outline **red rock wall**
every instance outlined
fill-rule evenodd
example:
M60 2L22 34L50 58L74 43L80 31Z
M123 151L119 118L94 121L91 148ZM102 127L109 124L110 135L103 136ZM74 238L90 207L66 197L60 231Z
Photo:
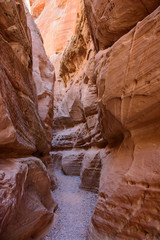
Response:
M46 1L37 0L32 6L31 12L33 16L39 17L36 21L36 22L41 32L44 41L44 45L48 56L50 57L54 54L63 51L63 50L66 45L67 41L71 41L70 40L73 35L75 31L77 15L79 10L79 0L77 1L66 0L50 1ZM39 16L40 12L42 14ZM44 4L45 1L45 5Z
M30 25L32 21L27 22L24 7L22 1L14 0L10 1L0 1L0 83L0 108L1 112L0 125L0 221L0 239L5 240L28 240L31 236L37 237L40 229L44 230L53 219L53 214L56 204L51 194L50 187L50 181L46 168L50 163L50 159L47 160L49 151L49 141L46 134L45 123L42 115L40 118L41 111L37 95L37 90L38 84L34 82L35 76L33 79L35 65L38 67L35 69L41 73L41 81L47 81L41 86L42 93L44 90L44 86L46 83L46 89L52 89L49 84L53 86L54 69L42 50L39 56L39 66L35 61L35 53L32 49L32 42L33 32L38 33L37 27ZM43 48L40 39L40 34L35 39L41 50ZM43 61L45 61L45 66L43 69ZM43 163L41 160L43 155ZM54 97L50 95L51 99Z
M152 12L155 8L159 6L159 0L152 0L154 1L146 0L125 0L121 1L117 0L84 0L86 9L87 16L90 27L93 40L97 51L105 48L110 46L122 36L135 26L137 22L141 20L146 16Z

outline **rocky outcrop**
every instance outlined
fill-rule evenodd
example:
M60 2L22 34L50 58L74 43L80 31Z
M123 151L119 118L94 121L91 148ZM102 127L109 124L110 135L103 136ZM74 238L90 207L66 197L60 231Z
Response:
M29 157L25 158L11 159L0 160L1 174L1 185L2 189L1 191L3 199L2 204L0 208L1 216L1 229L2 231L0 235L1 239L4 240L26 239L27 240L31 238L36 239L51 222L53 218L53 212L56 206L54 201L50 192L50 185L49 180L46 169L44 165L40 159L33 157Z
M159 120L159 79L160 59L158 49L159 49L160 7L135 26L132 30L117 41L112 47L100 52L96 55L96 64L95 73L97 77L98 97L102 114L103 137L107 140L108 144L105 160L103 162L99 193L99 197L91 223L88 234L88 239L159 239L160 234L159 223L159 215L158 211L159 207L159 162L160 145L159 130L160 125Z
M62 170L64 173L64 174L68 175L79 176L80 174L82 163L84 156L84 152L82 151L75 150L77 151L72 150L72 151L63 152L62 165Z
M51 160L50 158L47 159L49 152L49 141L47 137L45 128L46 124L40 107L41 103L38 100L37 93L37 89L38 84L34 82L35 78L35 71L40 72L41 79L40 82L47 81L41 85L44 92L44 86L49 84L53 86L53 76L54 70L41 49L39 57L39 61L36 61L38 57L33 55L36 53L32 50L32 41L33 33L38 33L35 24L33 28L32 20L27 22L23 2L16 0L11 1L1 1L0 4L0 63L0 107L1 111L0 126L0 203L0 239L5 240L27 240L32 237L33 239L38 236L40 229L44 230L53 219L53 214L56 204L52 196L50 189L50 177L54 178L53 174L49 176L47 170ZM35 37L36 44L42 49L42 43L39 39ZM31 27L32 32L30 33L29 27ZM43 57L45 62L44 68ZM51 99L54 97L50 95Z
M141 20L159 6L159 0L155 0L151 1L149 0L138 0L134 1L128 0L121 1L117 0L99 0L101 1L93 0L84 0L86 9L87 16L94 44L97 51L106 48L110 46L122 36L135 26L137 22Z

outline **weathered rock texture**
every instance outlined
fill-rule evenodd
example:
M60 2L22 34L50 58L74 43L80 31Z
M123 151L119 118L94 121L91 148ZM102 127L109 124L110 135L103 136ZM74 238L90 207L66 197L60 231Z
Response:
M159 180L159 170L160 142L159 127L160 129L159 114L159 103L160 95L159 82L160 60L159 50L160 46L159 38L160 24L160 7L150 15L136 25L132 30L117 41L112 47L100 52L96 55L96 64L95 73L97 77L98 95L102 116L103 136L108 142L106 157L103 161L102 173L100 182L99 197L88 233L88 239L154 239L158 240L160 237L160 228L159 223L160 219L159 210Z
M159 0L152 0L154 1L146 0L126 0L122 1L116 0L84 0L89 24L91 31L92 37L97 51L105 48L110 46L122 36L135 26L137 22L141 20L150 13L157 7L159 6L160 2Z
M36 237L39 233L40 229L43 230L53 220L53 212L56 205L52 197L50 189L50 180L46 168L52 159L48 158L49 150L49 139L52 137L47 138L46 123L46 119L43 114L41 104L46 105L39 101L37 95L37 88L41 85L34 82L37 73L40 77L39 82L46 81L41 84L42 92L45 92L45 83L47 90L52 88L49 84L53 86L54 69L47 59L44 50L40 51L39 56L36 55L36 50L32 52L32 37L34 37L35 45L42 49L42 43L38 37L38 31L33 23L31 19L27 22L23 2L16 0L10 1L1 1L0 4L0 95L0 108L1 112L0 125L0 220L0 239L5 240L23 240ZM52 180L54 185L54 176L52 175ZM51 93L49 98L53 99ZM53 118L51 114L50 121ZM41 91L38 91L39 96ZM39 159L42 158L43 162Z

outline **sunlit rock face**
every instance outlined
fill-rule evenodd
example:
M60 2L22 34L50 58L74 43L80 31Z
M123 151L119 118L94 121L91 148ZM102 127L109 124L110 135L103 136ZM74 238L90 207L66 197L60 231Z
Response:
M135 26L137 22L142 20L146 16L159 6L160 2L159 0L152 0L154 1L146 0L142 0L144 1L138 0L133 1L131 0L125 0L121 1L117 0L84 0L89 24L91 31L92 37L97 51L106 48L110 46L122 36Z
M160 95L159 75L160 69L160 57L159 52L160 44L159 40L160 22L160 6L150 15L140 22L127 34L121 38L110 48L99 52L95 57L96 61L95 74L97 77L98 99L100 107L102 113L101 117L103 132L103 137L107 140L108 144L106 151L106 158L103 159L98 202L96 206L88 232L88 239L151 239L158 240L160 235L159 219L160 221L159 209L160 185L159 187L160 176L159 178L160 164L159 160L160 154L160 133L159 135L160 123L159 103Z
M56 79L54 89L54 110L53 133L52 150L57 152L52 153L54 165L62 169L65 174L72 175L81 175L82 165L84 171L86 166L89 170L90 164L83 164L84 156L87 149L93 148L91 152L96 148L102 147L106 144L101 135L99 123L99 115L97 103L97 91L94 76L94 71L95 63L94 58L95 54L94 47L92 42L84 9L84 5L83 1L59 1L46 1L44 8L37 16L36 22L44 39L44 43L47 53L55 67L56 73ZM93 178L95 178L96 185L94 190L94 183L90 188L88 183L86 187L87 190L97 191L99 182L99 174L96 174L96 169L90 180L90 184ZM35 18L35 13L39 8L38 6L44 1L35 1L32 5L32 13ZM91 164L91 170L98 167L97 172L101 170L101 164ZM83 186L85 189L85 173L83 176ZM58 163L57 158L59 159L60 163Z
M42 116L37 95L37 87L34 81L35 57L35 53L32 49L32 42L33 32L38 32L36 26L32 27L32 35L30 31L31 26L26 17L23 2L14 0L10 1L1 1L0 4L0 88L0 108L1 112L0 125L0 239L5 240L26 240L39 235L39 229L44 230L53 219L53 214L56 204L52 197L50 189L50 180L53 181L54 175L48 175L47 168L51 160L48 156L49 152L49 141L46 134L45 121ZM45 80L51 82L53 81L54 73L53 66L48 62L45 53L42 57L42 50L39 56L39 64L36 70L41 72L41 81ZM41 49L43 49L41 40L34 38ZM43 69L43 57L47 64Z
M66 45L67 41L70 41L71 37L75 34L76 21L78 17L79 7L80 0L73 1L71 0L50 0L46 1L42 0L38 0L33 3L31 10L32 15L37 18L36 22L41 32L44 41L44 45L48 56L51 57L53 54L58 53L62 51Z

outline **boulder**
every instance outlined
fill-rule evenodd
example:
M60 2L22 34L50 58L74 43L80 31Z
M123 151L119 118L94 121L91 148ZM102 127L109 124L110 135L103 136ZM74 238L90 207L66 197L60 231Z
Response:
M26 17L25 10L28 11L23 4L23 1L15 0L9 1L0 1L0 61L0 108L1 112L0 125L0 213L0 239L5 240L26 240L37 237L42 229L43 232L47 226L52 222L56 205L51 192L51 186L50 181L55 185L54 173L46 172L51 160L48 156L50 144L46 134L46 123L51 124L52 114L49 121L45 118L39 106L36 87L33 76L35 69L34 63L38 65L36 70L40 72L39 76L42 76L40 82L44 81L42 91L45 92L53 86L53 68L46 57L38 31L35 25L30 25L32 32L32 36L41 50L40 56L36 63L37 56L36 52L32 51L32 43L31 34ZM52 95L50 89L50 99L53 99ZM46 65L45 68L43 62L43 56ZM53 105L46 110L51 109ZM33 34L38 34L34 37Z
M21 240L26 239L26 240L31 238L36 239L48 226L52 222L54 214L53 214L56 207L56 203L53 199L50 190L50 182L48 177L47 170L41 160L37 158L33 157L26 157L28 158L10 159L0 160L0 164L1 170L0 174L1 178L1 203L2 203L0 208L1 216L0 220L1 226L0 238L3 240Z
M65 173L63 174L75 176L80 176L80 174L82 163L84 156L84 152L80 150L73 150L69 151L63 152L62 163L62 171Z
M102 153L103 151L99 149L92 148L85 152L84 159L82 163L82 167L80 177L81 175L81 181L80 188L82 188L86 190L98 193L99 189L99 184L101 171L102 163L101 165L102 157Z

